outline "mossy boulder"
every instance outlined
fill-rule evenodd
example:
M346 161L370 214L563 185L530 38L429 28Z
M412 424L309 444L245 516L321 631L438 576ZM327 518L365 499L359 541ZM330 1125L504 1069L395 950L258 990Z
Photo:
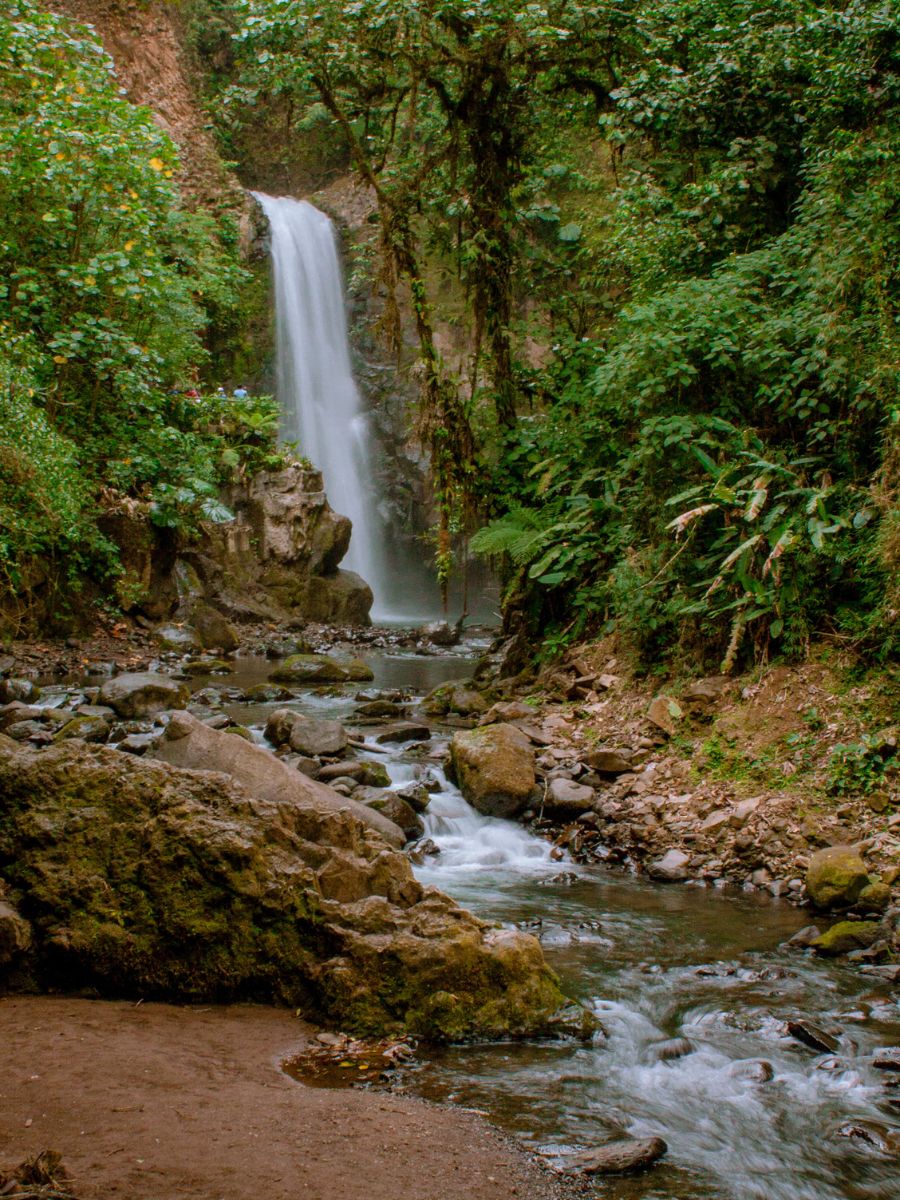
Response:
M486 713L490 706L489 701L480 692L464 681L452 681L435 687L424 699L422 709L428 716L440 716L452 713L462 716L480 716Z
M519 729L507 724L496 724L456 733L451 744L451 761L453 770L464 797L477 810L487 815L511 817L522 811L530 802L535 785L534 753L528 739Z
M341 661L328 655L312 654L297 654L289 657L269 675L270 682L303 684L322 683L367 682L372 680L374 676L370 668L360 659L352 659Z
M867 869L858 852L852 846L833 846L814 853L810 859L806 879L807 894L814 905L821 909L838 909L851 907L857 900L860 894L870 881Z
M869 947L878 939L880 932L879 923L872 921L841 921L830 928L809 944L817 953L827 956L837 956L857 949Z
M178 769L167 764L127 757L114 749L69 741L37 753L3 743L0 747L0 873L9 885L9 903L31 928L25 966L34 985L58 989L95 988L104 995L199 1001L256 1000L283 1003L366 1036L410 1032L431 1039L532 1036L553 1031L555 1015L564 999L535 939L523 933L490 930L435 889L422 889L406 860L346 811L321 811L294 801L261 800L221 773Z

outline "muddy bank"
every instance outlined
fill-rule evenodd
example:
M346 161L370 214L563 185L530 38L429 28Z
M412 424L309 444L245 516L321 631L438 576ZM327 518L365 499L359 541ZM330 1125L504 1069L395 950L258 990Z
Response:
M161 1005L27 997L0 999L0 1039L5 1057L0 1089L0 1169L51 1147L61 1153L79 1200L260 1200L395 1200L399 1195L411 1200L554 1200L560 1185L474 1115L383 1094L305 1088L279 1071L282 1059L303 1049L315 1030L283 1011L251 1007L177 1008Z

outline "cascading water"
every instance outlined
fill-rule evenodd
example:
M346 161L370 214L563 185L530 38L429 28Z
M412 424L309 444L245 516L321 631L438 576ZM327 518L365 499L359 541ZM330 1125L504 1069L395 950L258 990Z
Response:
M283 439L298 442L300 450L321 470L329 502L336 511L351 518L353 530L350 547L343 565L361 575L374 590L377 611L382 607L389 590L382 552L384 529L378 511L379 501L373 477L371 447L367 422L351 366L341 269L333 226L328 217L308 202L253 193L269 220L276 306L277 360L277 391L282 410Z

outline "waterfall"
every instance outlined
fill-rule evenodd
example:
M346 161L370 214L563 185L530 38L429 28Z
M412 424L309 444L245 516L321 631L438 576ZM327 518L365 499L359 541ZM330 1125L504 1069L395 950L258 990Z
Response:
M277 392L282 411L282 437L299 444L299 450L322 472L326 494L333 509L351 519L353 531L349 551L342 565L362 576L374 591L376 610L385 603L387 581L382 552L384 533L373 475L369 430L351 365L343 289L342 270L332 223L326 215L307 202L253 193L269 220L275 292L277 348Z

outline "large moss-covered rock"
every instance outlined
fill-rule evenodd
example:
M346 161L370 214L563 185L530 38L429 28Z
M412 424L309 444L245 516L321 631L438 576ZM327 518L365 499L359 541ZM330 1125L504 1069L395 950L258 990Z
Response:
M817 953L828 956L837 956L854 950L871 946L878 938L880 930L879 924L874 921L840 921L811 942L811 946Z
M466 800L479 811L488 815L504 817L514 816L528 805L535 785L534 754L528 739L520 730L508 724L497 724L455 733L451 746L451 761L460 788Z
M0 873L10 887L10 902L31 926L27 968L38 985L68 988L91 986L106 994L205 1001L244 998L282 1002L362 1034L409 1031L432 1039L539 1034L550 1031L563 998L534 938L518 932L491 931L441 893L419 886L407 861L347 812L323 811L295 802L260 799L219 773L177 769L165 763L128 758L112 748L67 742L36 753L4 743L0 747Z
M339 660L325 654L297 654L289 657L272 672L269 677L271 682L300 684L321 683L365 682L373 680L374 676L370 668L360 659Z
M818 851L810 858L806 880L807 893L814 906L823 909L833 909L848 908L854 904L862 891L870 883L867 869L858 852L851 846L835 846Z

